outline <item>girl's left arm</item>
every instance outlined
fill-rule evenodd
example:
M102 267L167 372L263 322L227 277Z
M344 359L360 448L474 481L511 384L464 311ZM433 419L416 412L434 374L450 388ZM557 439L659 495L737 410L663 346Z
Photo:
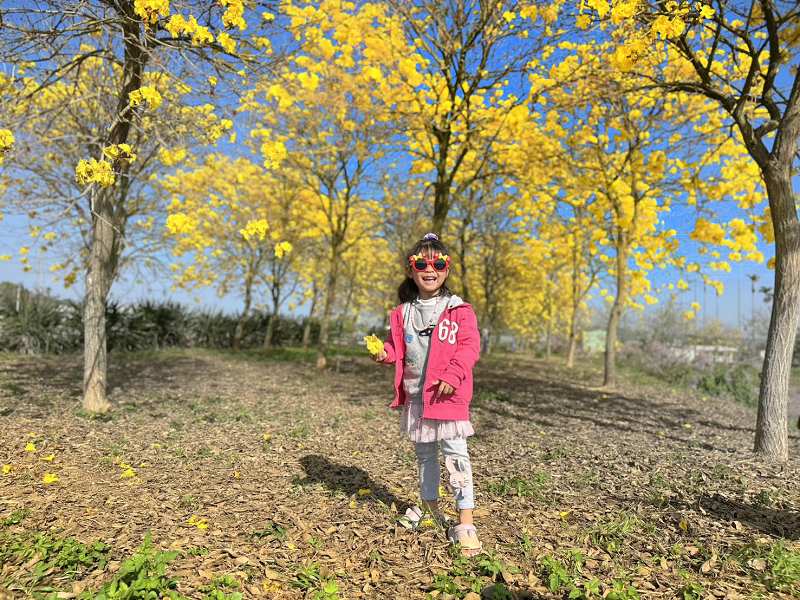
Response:
M476 316L472 307L466 307L459 310L457 341L456 350L445 369L440 376L441 380L449 384L456 389L462 384L466 376L472 369L479 357L480 351L480 337L478 329Z

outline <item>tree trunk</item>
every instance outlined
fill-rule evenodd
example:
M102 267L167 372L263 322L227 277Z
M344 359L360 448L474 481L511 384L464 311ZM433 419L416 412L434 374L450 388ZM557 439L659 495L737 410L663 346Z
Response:
M434 233L441 236L444 231L446 221L450 206L450 195L451 179L448 175L447 168L448 157L451 132L448 125L441 129L434 125L433 131L438 143L438 147L436 165L436 179L434 183L434 206L432 227Z
M337 258L338 253L338 249L332 252L332 258L330 262L323 311L320 326L320 335L317 358L317 368L325 368L327 365L327 359L326 354L328 349L330 320L335 300L339 262Z
M617 249L616 272L616 295L609 316L606 333L606 342L604 362L604 372L603 387L613 387L616 383L616 346L619 323L626 298L627 256L624 240Z
M302 346L304 350L307 349L310 344L311 330L311 320L314 315L318 298L318 289L316 283L313 286L313 292L312 301L308 316L305 323L304 328L302 342Z
M571 293L572 291L570 320L569 329L569 339L566 363L568 368L574 367L577 339L577 324L578 312L580 304L578 279L579 275L578 262L577 241L576 239L572 249Z
M267 329L265 333L264 341L263 345L264 349L269 349L273 346L275 327L278 318L281 295L281 287L279 283L272 286L271 292L273 305L273 309L267 324Z
M775 242L776 258L773 302L761 380L754 451L758 454L780 461L788 460L788 398L792 356L800 312L800 226L792 186L790 160L788 164L764 173L772 217Z
M275 327L275 323L277 319L277 312L273 311L268 320L263 346L264 349L267 350L271 349L273 343Z
M95 187L91 190L91 197L94 208L91 246L85 285L84 322L84 351L83 408L91 413L105 413L111 408L107 398L107 342L105 312L107 299L111 284L118 250L113 225L113 211L107 194Z
M252 301L252 284L253 282L251 277L247 277L245 281L245 289L243 310L239 319L238 320L236 325L232 342L232 348L237 351L240 350L241 342L243 336L245 323L249 315Z
M568 348L567 355L566 364L569 369L574 367L576 351L577 347L577 331L574 316L572 322L571 320L570 328Z
M107 341L105 323L105 311L108 294L117 269L123 238L123 230L127 217L123 203L127 193L127 174L129 167L128 162L122 161L114 165L118 175L118 183L105 190L93 185L90 194L92 226L86 281L84 315L84 363L83 408L89 412L104 413L110 408L106 393L107 387ZM123 25L124 51L122 86L117 102L117 118L106 141L110 146L127 142L134 117L133 111L129 104L129 93L141 87L143 70L148 58L146 51L140 40L140 22L133 13L133 2L120 5L120 13L126 17ZM119 197L113 199L113 193L118 193Z

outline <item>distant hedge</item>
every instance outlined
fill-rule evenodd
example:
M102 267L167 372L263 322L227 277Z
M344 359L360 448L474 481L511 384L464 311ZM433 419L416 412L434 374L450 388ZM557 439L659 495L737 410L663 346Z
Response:
M181 304L169 301L161 302L143 301L131 305L109 304L106 311L106 326L109 350L133 351L177 347L230 348L238 316L217 311L189 309ZM0 283L0 350L30 354L75 352L83 347L82 303L58 299L46 294L27 290L14 284ZM273 335L273 345L300 345L303 339L304 319L278 316ZM258 313L250 316L245 323L241 348L257 348L263 346L269 315ZM312 318L310 344L316 344L319 332L319 323ZM337 325L333 324L332 331L337 331Z

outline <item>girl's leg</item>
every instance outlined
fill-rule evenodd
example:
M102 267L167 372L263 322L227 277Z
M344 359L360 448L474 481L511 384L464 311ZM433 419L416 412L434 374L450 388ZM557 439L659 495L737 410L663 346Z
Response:
M457 439L453 440L442 441L442 448L450 478L450 482L453 489L461 524L472 524L473 520L474 498L474 491L471 465L468 452L466 439Z
M441 474L438 456L438 446L437 442L415 443L415 449L418 461L420 497L423 503L430 511L434 512L438 511L438 494Z

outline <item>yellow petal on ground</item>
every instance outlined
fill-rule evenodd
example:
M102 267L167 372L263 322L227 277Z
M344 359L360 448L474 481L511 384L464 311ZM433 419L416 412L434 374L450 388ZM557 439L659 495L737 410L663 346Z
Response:
M4 464L2 467L2 471L3 475L7 475L8 474L12 471L13 467L13 465L9 464Z
M36 452L36 447L34 443L32 442L28 442L25 447L25 451L31 453Z
M120 474L120 478L131 478L136 476L135 470L130 467L126 469Z
M45 473L42 478L42 482L45 484L52 484L58 482L59 480L58 476L52 473Z
M372 490L368 488L362 488L357 491L359 496L367 496L372 494Z
M55 454L49 454L49 455L42 457L41 456L41 460L49 462L52 462L55 458Z

